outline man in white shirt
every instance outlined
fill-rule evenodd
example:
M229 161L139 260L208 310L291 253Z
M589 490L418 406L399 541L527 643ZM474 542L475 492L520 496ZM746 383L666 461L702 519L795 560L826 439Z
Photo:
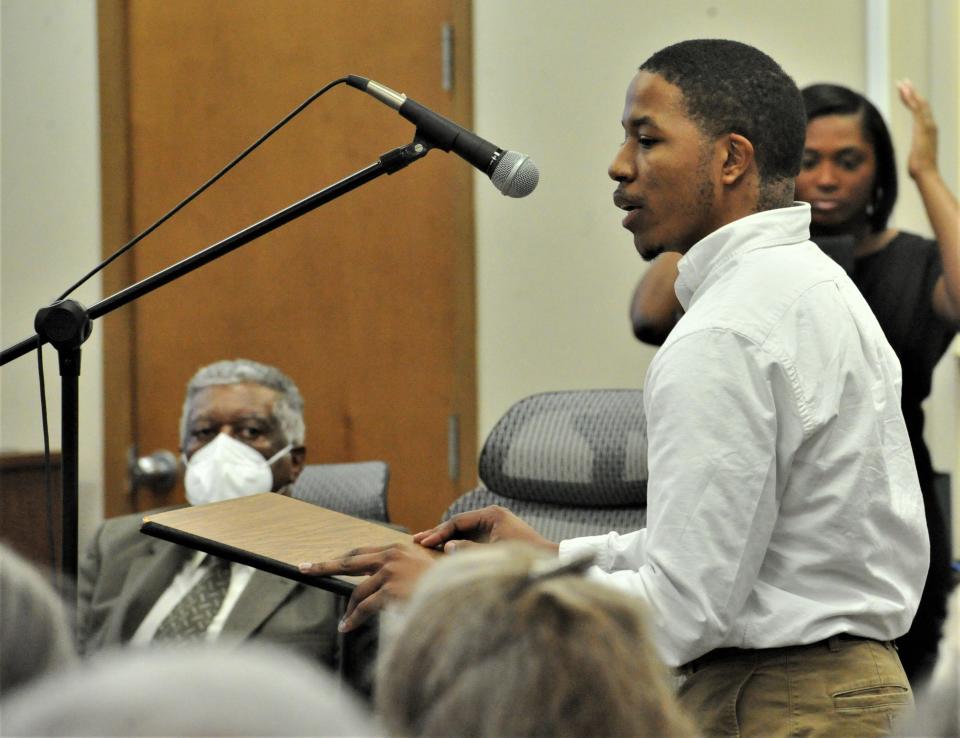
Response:
M869 308L845 273L809 241L809 206L793 202L793 179L799 173L806 121L798 89L774 61L754 48L731 41L699 40L669 46L646 60L629 86L622 121L626 137L608 172L618 184L614 197L640 254L648 260L665 251L684 253L675 290L686 312L648 368L644 396L649 438L648 527L640 531L564 541L558 549L502 507L468 512L414 538L421 546L455 548L468 540L521 539L557 551L563 560L592 551L597 562L593 575L645 599L662 658L686 675L680 697L708 735L869 735L887 732L894 714L913 699L892 640L908 630L929 564L923 507L899 400L901 368ZM413 547L357 554L303 571L373 573L355 592L341 627L351 628L393 596L402 596L430 560Z
M143 513L108 519L97 532L79 566L79 642L85 653L124 643L145 646L158 641L199 640L262 640L280 644L330 666L340 666L340 646L336 627L339 606L334 594L139 533ZM274 367L243 359L216 362L199 370L189 382L181 420L181 447L186 464L185 482L187 501L197 505L270 490L287 495L303 468L305 454L303 400L293 380Z

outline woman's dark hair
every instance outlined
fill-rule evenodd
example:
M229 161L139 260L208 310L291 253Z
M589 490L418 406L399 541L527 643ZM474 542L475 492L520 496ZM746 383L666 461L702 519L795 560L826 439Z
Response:
M840 85L822 83L806 87L801 91L808 122L816 118L829 115L860 115L864 138L873 146L876 163L876 175L868 208L868 215L873 233L884 230L897 198L898 188L896 166L892 141L887 127L877 108L862 95Z

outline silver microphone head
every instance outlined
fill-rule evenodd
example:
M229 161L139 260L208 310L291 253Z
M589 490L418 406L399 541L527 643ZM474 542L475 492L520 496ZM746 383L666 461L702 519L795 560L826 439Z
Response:
M535 163L527 156L515 151L508 151L503 154L490 178L494 185L503 195L518 198L528 196L536 187L539 180L539 171Z

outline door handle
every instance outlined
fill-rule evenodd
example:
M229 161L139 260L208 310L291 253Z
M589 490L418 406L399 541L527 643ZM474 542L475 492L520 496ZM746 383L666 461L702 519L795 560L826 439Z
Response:
M134 497L139 489L146 488L159 495L165 495L173 489L177 481L179 468L179 462L175 454L167 450L158 450L147 456L138 456L136 446L132 446L128 451L129 494Z

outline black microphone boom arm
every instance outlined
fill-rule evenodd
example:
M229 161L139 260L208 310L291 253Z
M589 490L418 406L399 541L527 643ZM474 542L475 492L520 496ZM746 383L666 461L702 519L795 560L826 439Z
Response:
M35 320L37 334L0 351L0 367L49 342L58 350L62 388L61 399L61 480L62 510L61 579L68 589L77 578L78 468L79 403L78 384L81 356L80 346L90 334L92 321L248 243L384 174L392 174L426 155L431 147L415 139L409 144L394 149L381 156L377 162L250 226L100 301L86 310L74 300L61 300L39 310Z

